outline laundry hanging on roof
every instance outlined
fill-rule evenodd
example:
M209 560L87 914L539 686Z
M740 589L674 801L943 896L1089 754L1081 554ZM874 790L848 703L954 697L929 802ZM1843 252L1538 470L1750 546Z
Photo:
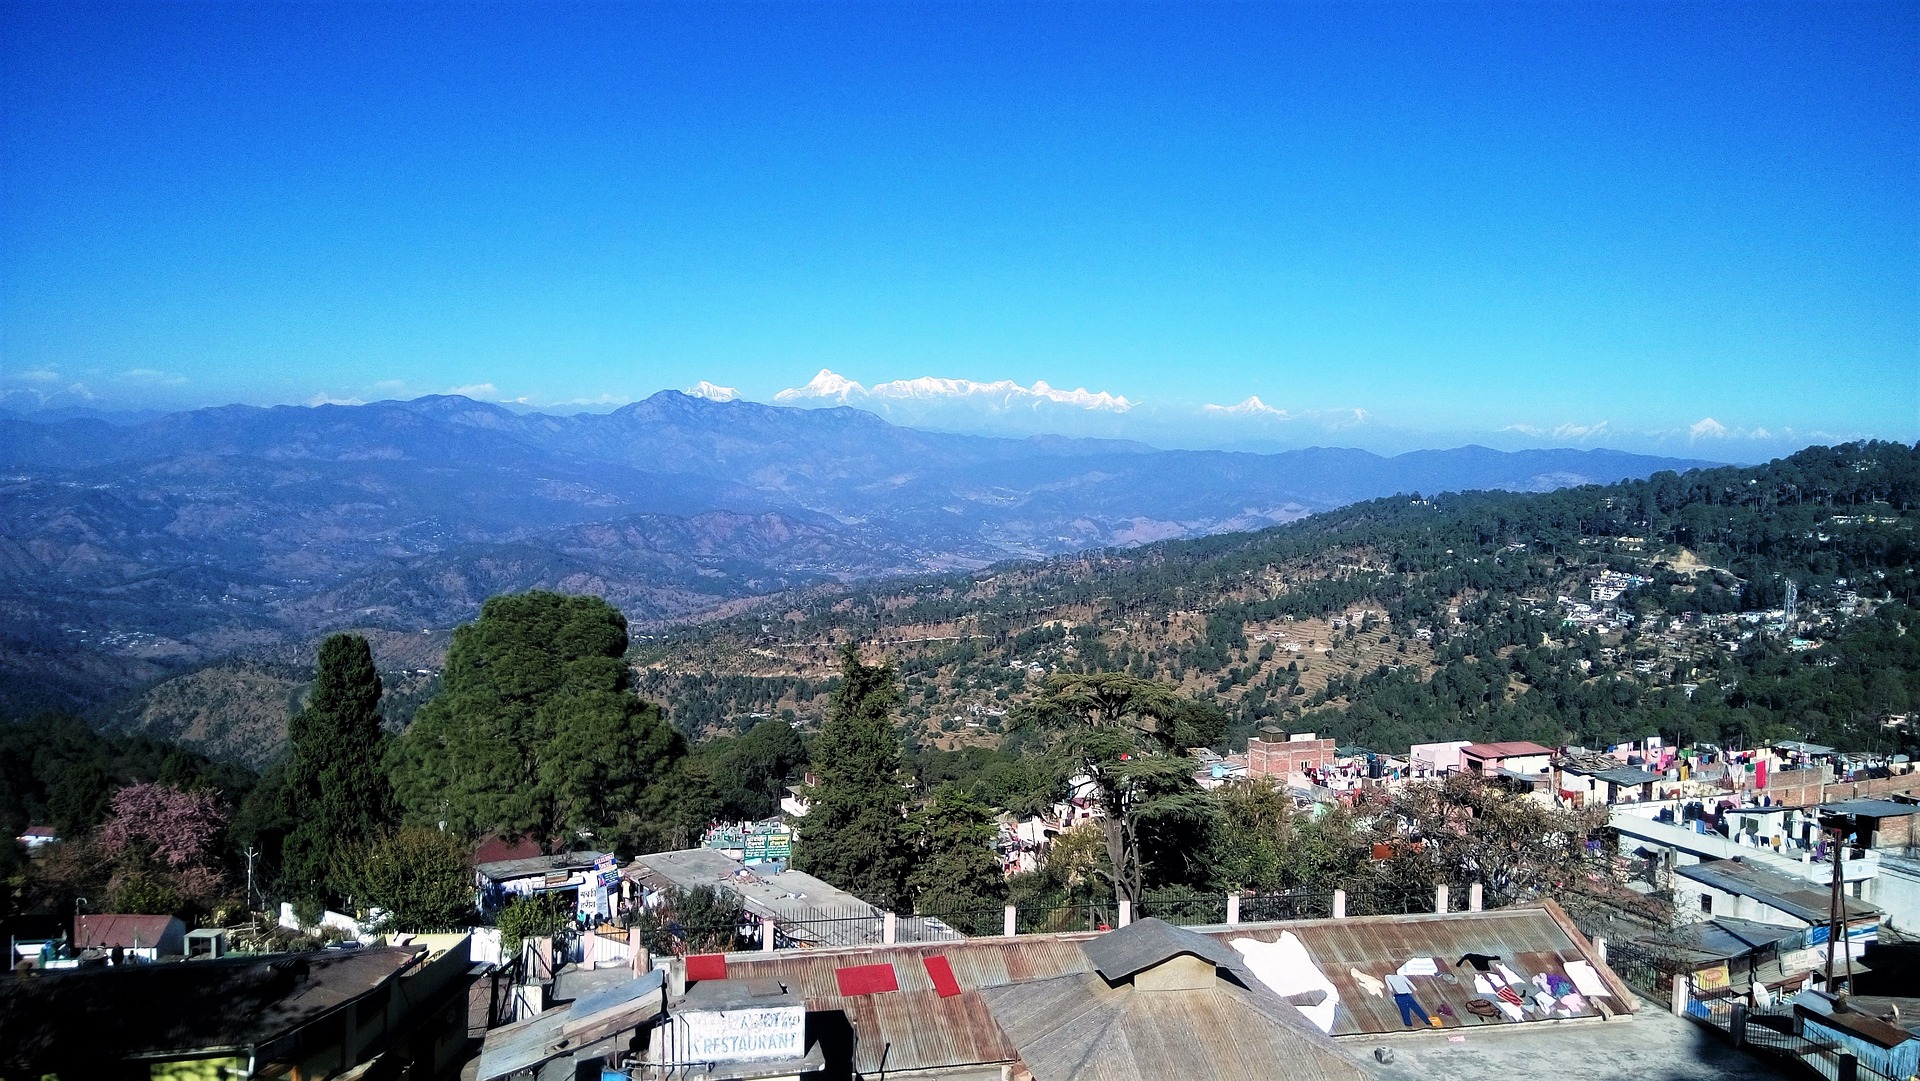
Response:
M1604 980L1588 961L1583 959L1567 962L1564 967L1567 974L1578 991L1586 997L1610 997L1610 992Z
M1500 955L1488 955L1470 952L1465 954L1455 963L1454 968L1463 965L1470 965L1477 971L1483 973L1487 972L1492 962L1501 960Z
M1397 974L1403 976L1435 976L1439 970L1433 958L1428 956L1417 956L1409 959L1398 968Z

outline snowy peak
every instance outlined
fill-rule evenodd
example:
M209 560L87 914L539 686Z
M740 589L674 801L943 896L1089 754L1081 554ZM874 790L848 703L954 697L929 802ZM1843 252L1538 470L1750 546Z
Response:
M689 396L717 402L732 402L741 396L736 388L720 386L705 380L700 380L694 386L686 388L683 392Z
M776 402L826 401L880 405L890 402L927 404L965 403L997 410L1053 404L1090 410L1124 413L1138 404L1122 396L1078 388L1071 390L1057 389L1040 380L1028 388L1008 379L990 382L934 377L894 380L877 384L870 388L824 368L806 386L782 390L773 397Z
M1290 414L1285 410L1268 406L1257 396L1250 396L1241 402L1231 406L1208 404L1203 407L1203 412L1213 415L1246 417L1251 416L1264 416L1282 419L1288 418Z
M834 400L844 403L851 398L866 396L866 390L861 384L824 368L803 387L783 389L774 396L775 402L787 402L811 399Z

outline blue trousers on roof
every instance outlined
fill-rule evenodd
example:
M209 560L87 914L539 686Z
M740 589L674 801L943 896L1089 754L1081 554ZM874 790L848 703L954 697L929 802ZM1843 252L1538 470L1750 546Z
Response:
M1400 1010L1404 1025L1412 1026L1413 1022L1412 1017L1417 1014L1422 1025L1431 1025L1430 1018L1423 1008L1412 995L1403 993L1396 993L1393 997Z

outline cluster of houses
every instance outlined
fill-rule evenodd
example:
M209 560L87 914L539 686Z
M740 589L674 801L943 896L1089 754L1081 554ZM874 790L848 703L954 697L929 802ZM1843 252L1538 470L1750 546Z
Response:
M1633 1021L1646 1002L1609 967L1609 941L1587 935L1552 901L1482 912L1477 889L1463 907L1439 891L1428 914L1349 917L1336 895L1330 919L1241 921L1241 896L1226 897L1224 923L1178 928L1119 906L1102 929L1026 934L1012 907L995 928L892 912L788 866L806 801L798 785L785 815L763 822L714 826L697 847L622 859L594 849L544 854L532 843L489 837L474 852L474 896L484 912L526 895L558 898L576 916L571 931L516 944L484 925L456 935L375 935L342 913L322 917L345 948L301 954L236 953L222 928L190 929L172 917L82 913L66 937L10 941L16 967L30 972L0 989L0 1074L153 1078L447 1078L460 1063L479 1079L872 1077L1057 1079L1269 1076L1276 1061L1307 1077L1386 1077L1377 1042L1410 1031L1448 1041L1491 1026L1523 1032L1551 1057L1562 1028ZM1920 1000L1859 990L1904 971L1883 957L1885 932L1920 923L1920 859L1914 858L1920 779L1910 766L1793 741L1751 751L1668 747L1656 738L1603 749L1449 740L1387 754L1349 749L1314 734L1265 729L1237 753L1192 752L1198 784L1263 779L1311 805L1457 773L1492 779L1543 805L1605 809L1633 892L1669 899L1675 919L1606 929L1615 949L1674 971L1672 1012L1738 1031L1750 1012L1894 1067L1919 1054ZM693 889L715 890L739 902L738 953L654 952L633 925ZM1056 835L1101 814L1090 781L1079 777L1052 813L1003 823L1001 851L1009 872L1038 865Z

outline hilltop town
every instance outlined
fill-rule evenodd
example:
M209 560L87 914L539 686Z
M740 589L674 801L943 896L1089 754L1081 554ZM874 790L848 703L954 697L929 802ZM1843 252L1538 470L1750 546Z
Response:
M1844 1001L1908 1002L1900 953L1920 920L1919 790L1907 725L1920 677L1913 552L1914 449L1862 443L1767 464L1544 494L1470 493L1379 499L1269 530L888 582L785 592L684 625L634 627L603 599L543 591L496 596L451 636L445 658L383 672L381 637L330 635L287 732L291 752L263 774L169 743L48 717L7 729L14 842L9 940L19 971L0 1024L7 1071L114 1070L140 1060L219 1070L237 1054L318 1075L541 1077L604 1068L663 1078L698 1060L705 1076L1082 1076L1054 1019L1081 1010L1126 1034L1101 1070L1151 1078L1210 1026L1241 1025L1249 1042L1209 1067L1235 1078L1284 1053L1331 1077L1396 1076L1395 1056L1445 1075L1468 1068L1454 1044L1511 1028L1528 1054L1561 1054L1628 1020L1655 1046L1681 1045L1689 1023L1721 1034L1686 1053L1720 1074L1745 1068L1744 1047L1820 1069L1891 1069L1920 1039ZM91 1018L131 1002L158 1026L85 1041ZM249 995L253 1020L204 1025L210 1001ZM1178 1035L1147 1020L1169 1008L1185 1019Z

